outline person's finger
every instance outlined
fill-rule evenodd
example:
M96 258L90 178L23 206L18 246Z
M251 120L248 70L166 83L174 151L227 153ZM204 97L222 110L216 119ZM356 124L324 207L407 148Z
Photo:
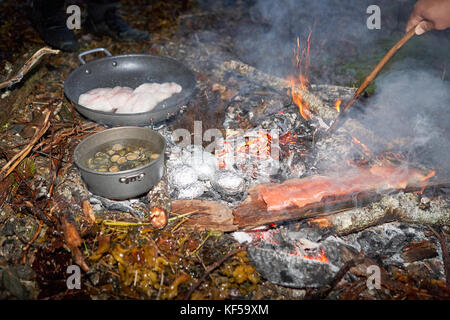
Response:
M425 33L434 29L434 24L433 22L424 20L425 21L422 21L416 26L415 31L416 35L421 35Z
M407 32L416 26L422 21L424 20L422 16L416 13L416 10L414 10L411 15L407 23L406 29L406 33Z

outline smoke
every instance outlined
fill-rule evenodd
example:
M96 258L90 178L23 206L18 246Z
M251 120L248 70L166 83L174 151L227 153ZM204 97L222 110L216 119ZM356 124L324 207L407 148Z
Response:
M347 86L363 79L393 44L399 40L404 33L405 26L416 0L350 0L346 1L338 0L256 0L244 2L229 0L224 2L228 6L240 7L229 21L215 21L217 27L206 32L211 36L225 34L233 39L229 43L230 51L222 50L225 56L232 52L233 56L263 71L285 78L293 73L293 55L296 44L296 37L300 37L300 44L304 45L308 35L311 30L310 82L314 84L331 84ZM449 150L450 90L448 76L442 71L448 68L450 46L449 31L431 32L423 36L414 38L405 45L394 58L394 62L384 68L382 73L376 80L375 94L366 101L366 106L354 115L363 125L407 155L409 161L425 163L446 173L450 172ZM366 11L369 5L378 5L381 10L381 30L368 30L366 22L369 15ZM387 146L374 146L372 152L383 152ZM216 9L217 1L204 0ZM363 141L365 137L356 137Z
M440 74L428 70L420 69L415 70L410 67L418 64L413 60L406 60L394 66L392 71L376 79L376 88L374 96L367 100L367 105L360 112L353 115L367 128L371 129L376 135L389 142L399 141L398 148L409 156L408 160L413 162L417 161L438 168L445 175L449 175L450 139L450 82L442 80ZM371 150L381 152L386 150Z
M312 83L326 83L343 84L351 81L355 74L346 74L347 69L338 74L336 67L345 63L349 63L362 55L374 54L372 49L376 41L391 35L395 32L403 32L408 15L414 4L414 0L393 1L389 0L352 0L348 1L334 0L317 0L313 1L285 0L274 1L270 0L258 0L249 10L252 22L241 24L237 32L237 44L242 48L241 59L264 71L283 77L292 71L292 56L297 36L303 44L308 34L312 29L311 56L311 77ZM366 21L369 16L366 12L368 6L376 4L381 8L381 30L368 30Z
M359 0L355 1L325 0L306 1L292 0L257 0L249 10L250 22L241 24L237 33L236 42L240 48L246 48L240 52L240 59L268 73L285 77L293 71L293 55L297 36L304 46L308 33L312 31L311 44L310 83L348 85L362 79L395 42L399 40L404 33L405 26L416 0L393 1L389 0ZM446 173L450 172L448 159L450 155L449 129L450 117L450 83L441 79L448 60L450 45L448 41L448 32L434 32L413 40L404 47L376 81L375 95L368 99L363 111L355 115L360 122L383 140L390 142L408 157L408 161L425 163ZM381 30L368 30L366 22L369 15L366 11L369 5L378 5L381 10ZM373 152L385 152L385 146L374 146Z

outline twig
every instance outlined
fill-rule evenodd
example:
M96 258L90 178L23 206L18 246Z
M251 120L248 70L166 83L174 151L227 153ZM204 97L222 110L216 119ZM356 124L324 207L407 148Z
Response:
M445 234L439 234L435 229L430 226L428 226L429 230L435 235L439 242L442 250L442 253L445 271L446 280L447 286L449 286L450 288L450 259L448 249L447 247Z
M165 273L161 272L161 276L160 285L156 299L156 300L160 300L160 298L162 290L164 278L164 274Z
M348 110L354 103L362 94L367 87L374 79L378 74L384 66L401 47L409 40L414 36L415 32L415 28L413 28L405 34L388 52L380 61L372 71L365 79L364 81L356 91L351 99L345 106L341 111L336 119L327 131L326 136L327 136L334 132L342 124L344 117Z
M39 223L37 230L33 236L30 240L24 247L23 249L24 253L24 257L26 256L26 252L35 240L37 239L41 232L43 224L43 220L40 220Z
M47 109L44 111L45 117L42 128L38 131L26 147L13 156L9 162L0 170L0 180L2 180L10 174L30 152L33 148L37 141L43 136L50 126L49 118L52 113Z
M35 52L31 58L26 61L26 62L16 75L9 79L5 81L0 83L0 89L2 89L6 87L9 87L21 81L24 76L44 55L49 54L56 54L60 53L60 50L55 50L48 47L44 47Z
M312 294L308 296L305 296L305 300L325 299L343 278L351 268L355 266L364 262L365 257L358 257L360 258L355 258L350 260L343 265L336 274L335 276L329 285L315 294Z
M196 254L209 238L211 236L211 232L208 232L207 236L203 239L203 240L198 246L190 255L192 255Z
M248 244L244 245L243 245L236 249L223 256L222 258L209 267L205 273L189 291L186 295L184 299L188 300L192 294L202 283L208 276L211 272L217 268L229 258L237 253L242 251L246 249L248 246Z
M175 231L176 230L184 223L190 219L187 218L185 218L183 219L172 228L171 233L174 233Z
M195 210L193 211L181 214L179 214L168 219L168 221L173 221L181 218L198 212L198 210Z

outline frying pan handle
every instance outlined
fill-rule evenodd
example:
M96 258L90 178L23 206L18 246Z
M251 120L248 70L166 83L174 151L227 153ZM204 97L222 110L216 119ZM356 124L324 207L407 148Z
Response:
M99 52L104 52L106 55L111 56L113 55L106 49L104 48L96 48L94 49L88 50L81 53L78 56L79 61L83 64L83 65L87 63L82 59L83 56L94 53Z

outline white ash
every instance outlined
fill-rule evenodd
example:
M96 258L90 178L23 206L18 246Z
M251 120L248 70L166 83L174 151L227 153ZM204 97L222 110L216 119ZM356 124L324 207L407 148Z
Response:
M205 191L205 187L203 183L197 181L181 188L178 191L178 199L193 199L202 196Z
M168 173L169 182L172 187L178 189L182 188L193 183L197 182L198 178L198 175L193 168L187 165L183 164L171 168Z
M253 239L249 234L248 232L243 232L239 231L237 232L233 232L232 235L235 240L241 244L246 243L250 243L254 240Z
M283 176L287 179L295 178L299 178L303 176L307 171L306 166L301 160L293 161L293 158L297 155L294 153L292 153L282 167Z
M243 178L235 173L228 170L220 170L215 173L212 181L212 185L216 191L231 196L236 195L243 192L245 187L245 182Z

